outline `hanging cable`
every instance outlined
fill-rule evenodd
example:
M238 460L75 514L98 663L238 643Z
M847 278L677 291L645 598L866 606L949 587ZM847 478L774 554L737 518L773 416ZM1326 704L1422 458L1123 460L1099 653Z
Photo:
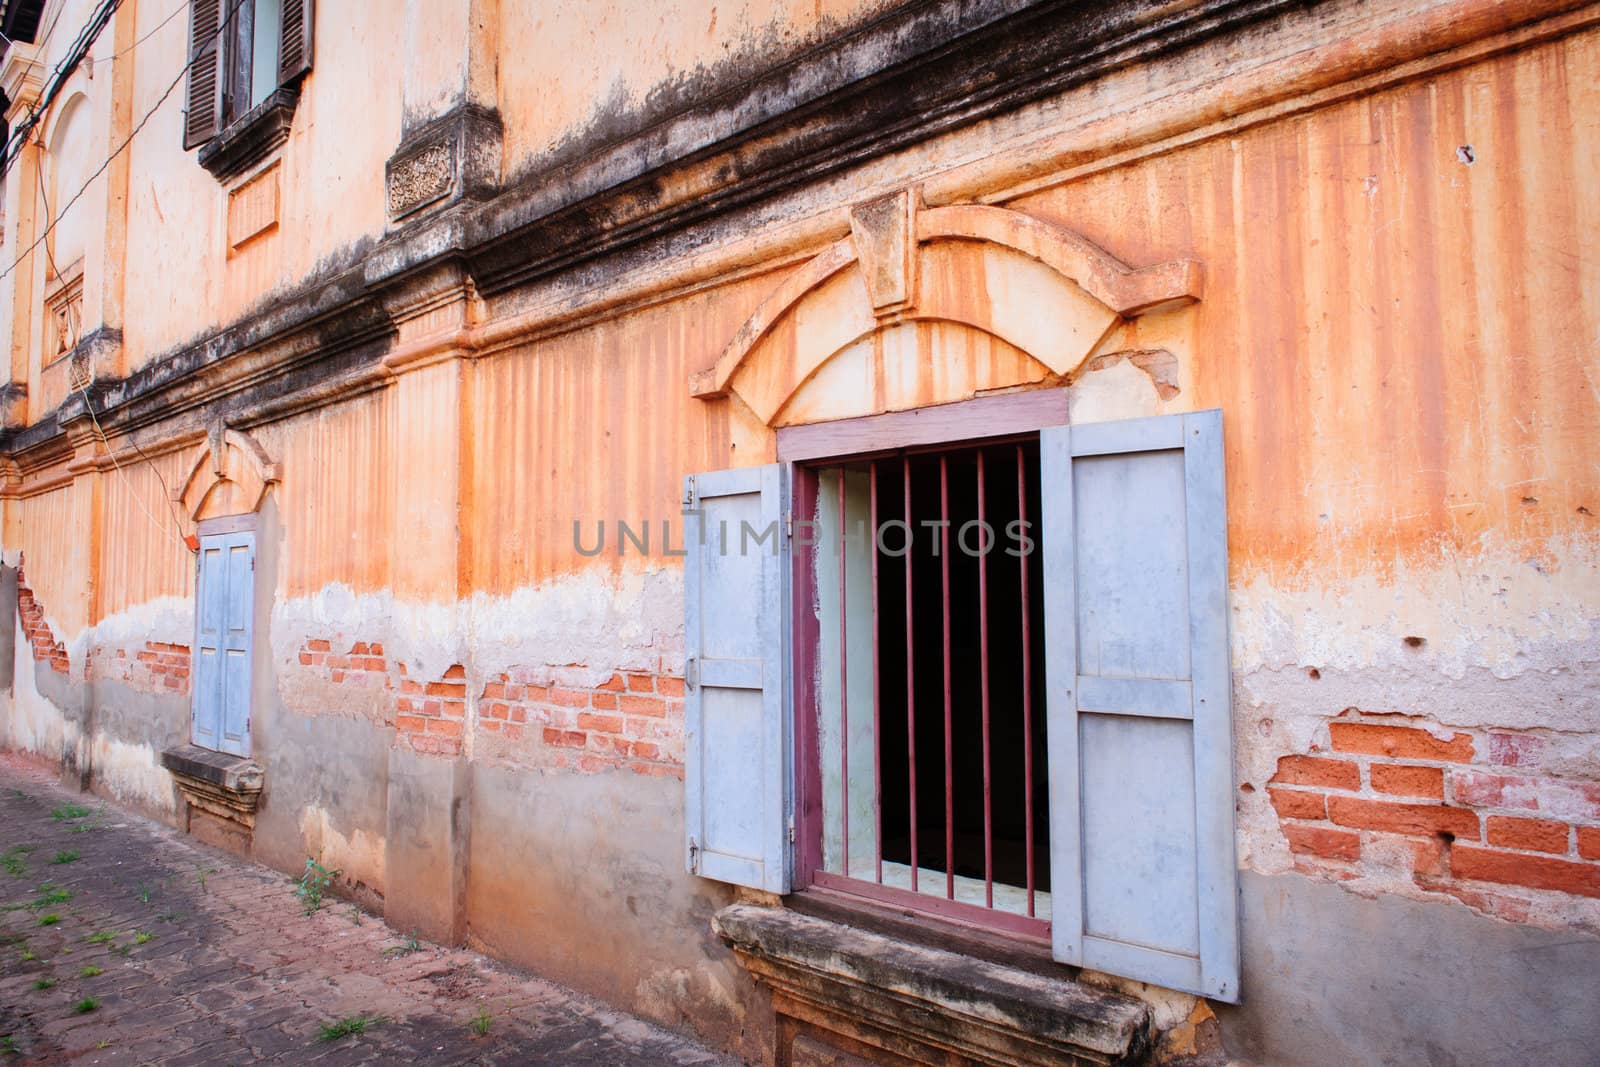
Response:
M225 16L220 20L218 28L194 52L189 61L185 63L154 105L140 120L125 138L100 165L79 190L64 204L54 220L49 220L46 229L0 273L0 282L11 275L23 259L27 258L47 237L57 223L120 154L125 151L135 137L158 111L204 51L204 45L221 35L245 0L235 0Z
M88 381L86 377L78 386L96 433L130 497L163 536L167 533L166 528L146 506L133 487L94 411L92 398L88 390ZM191 552L195 551L184 537L182 525L172 501L170 490L158 466L144 451L132 436L128 435L129 442L155 473L167 502L169 514L177 531L178 538ZM48 224L51 214L50 204L41 173L37 168L35 172L39 195ZM69 301L66 309L69 326L74 338L81 340L81 318L73 325L73 309ZM61 275L50 247L46 242L45 253L51 275L58 279ZM72 368L68 367L69 382Z
M0 177L8 174L28 137L49 109L67 81L82 61L123 0L102 0L52 73L38 103L30 108L29 114L13 131L6 144L3 159L0 159Z

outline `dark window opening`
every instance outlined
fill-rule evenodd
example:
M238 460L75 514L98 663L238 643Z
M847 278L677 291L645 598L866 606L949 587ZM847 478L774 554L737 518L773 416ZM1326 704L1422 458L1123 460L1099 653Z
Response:
M820 881L948 914L1041 934L1049 918L1048 780L1045 741L1043 588L1037 439L882 458L816 469L813 594L818 630L816 665L817 760L820 797Z

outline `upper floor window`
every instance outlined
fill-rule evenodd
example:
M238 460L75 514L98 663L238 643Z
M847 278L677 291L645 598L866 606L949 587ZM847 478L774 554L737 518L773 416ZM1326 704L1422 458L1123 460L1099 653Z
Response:
M286 140L297 97L299 80L312 66L313 0L192 0L190 26L190 66L184 124L184 148L200 147L199 161L220 178L242 173Z

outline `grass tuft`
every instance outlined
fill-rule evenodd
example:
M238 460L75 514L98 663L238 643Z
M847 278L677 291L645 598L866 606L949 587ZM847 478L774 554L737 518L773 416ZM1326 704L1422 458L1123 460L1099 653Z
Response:
M363 1014L348 1016L321 1025L320 1041L333 1041L349 1036L358 1036L380 1024L385 1018L380 1015Z

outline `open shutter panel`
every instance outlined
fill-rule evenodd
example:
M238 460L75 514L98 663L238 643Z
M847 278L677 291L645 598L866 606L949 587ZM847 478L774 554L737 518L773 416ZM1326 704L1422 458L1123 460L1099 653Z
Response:
M222 636L223 672L222 734L218 749L237 755L247 755L249 750L249 716L250 700L254 557L254 534L237 532L225 538L227 592Z
M1220 411L1048 429L1041 434L1044 552L1054 956L1061 961L1237 1002L1239 961L1234 850L1224 486Z
M205 748L217 749L221 730L222 704L222 635L226 603L225 554L221 545L210 539L202 543L198 567L197 592L198 596L193 691L192 743Z
M688 870L707 878L778 893L791 888L786 818L789 774L784 628L786 599L782 549L783 470L778 464L697 475L686 479L685 580L686 610L686 825Z
M188 75L183 145L186 151L214 138L220 131L222 81L220 74L222 0L192 0L189 41L190 65Z
M283 0L279 62L279 85L286 85L311 69L314 20L313 0Z

